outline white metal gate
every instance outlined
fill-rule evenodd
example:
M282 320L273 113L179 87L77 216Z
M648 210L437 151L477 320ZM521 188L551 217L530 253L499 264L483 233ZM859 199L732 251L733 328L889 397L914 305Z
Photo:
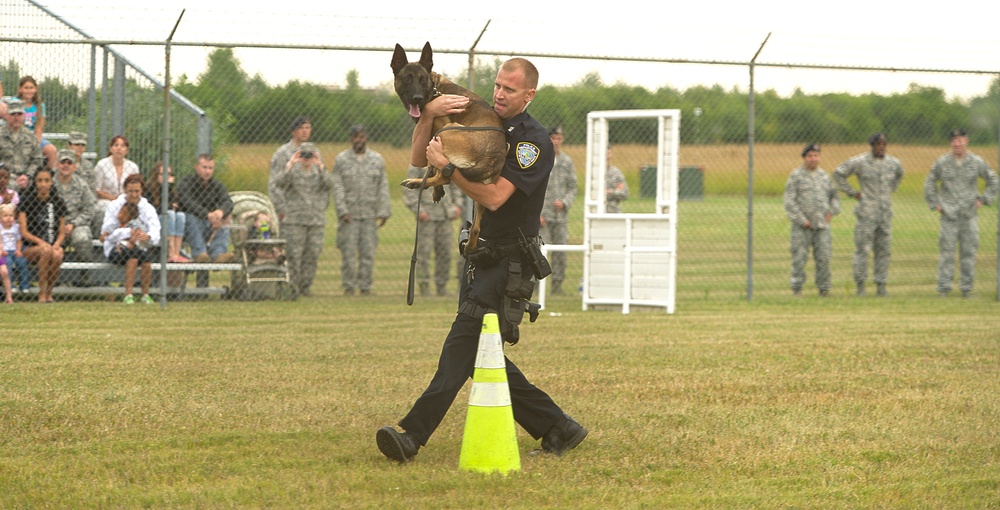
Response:
M597 111L588 114L588 123L584 226L584 260L582 294L582 309L620 306L623 314L628 314L633 307L665 308L668 313L675 312L676 276L678 159L680 110L637 110L633 111ZM606 213L605 186L609 137L609 120L657 118L657 153L655 213Z

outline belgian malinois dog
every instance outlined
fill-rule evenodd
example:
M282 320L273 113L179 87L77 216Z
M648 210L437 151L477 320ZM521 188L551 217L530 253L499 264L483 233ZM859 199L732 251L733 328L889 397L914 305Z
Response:
M465 95L470 101L462 113L434 118L432 133L441 138L444 154L466 179L490 184L497 181L505 163L507 148L501 120L486 100L432 71L432 49L428 41L423 48L419 62L408 62L404 49L396 43L391 65L394 75L394 89L416 123L425 104L441 94ZM449 178L442 176L439 169L428 167L427 177L403 180L402 185L411 189L434 188L433 201L438 202L444 195L444 186L450 182ZM479 239L480 223L484 208L475 202L473 220L465 252L475 251Z

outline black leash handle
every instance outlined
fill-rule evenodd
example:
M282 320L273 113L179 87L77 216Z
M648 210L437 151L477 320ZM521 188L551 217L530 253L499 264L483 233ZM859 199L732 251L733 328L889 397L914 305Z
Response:
M414 299L415 272L417 259L420 224L420 220L419 216L421 207L422 195L425 185L430 175L431 166L428 162L418 193L417 207L416 212L415 239L413 251L411 257L407 288L406 301L408 306L412 306ZM494 126L473 126L451 125L443 128L433 135L432 139L437 137L442 132L448 130L475 131L497 131L503 134L504 132L502 128Z
M419 236L420 224L420 218L419 218L424 187L429 177L431 166L428 164L421 182L421 186L418 190L418 196L415 220L415 238L413 250L410 263L406 300L408 306L413 306L414 298L415 271L417 260Z

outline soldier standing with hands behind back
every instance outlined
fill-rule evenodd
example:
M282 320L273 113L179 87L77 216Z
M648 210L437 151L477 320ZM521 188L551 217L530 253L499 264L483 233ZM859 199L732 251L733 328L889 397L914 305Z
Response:
M961 275L959 284L963 297L970 297L973 286L976 254L979 242L977 211L982 205L991 205L998 190L998 176L980 156L967 151L968 139L964 129L957 129L950 132L951 152L940 157L933 166L925 181L925 199L930 209L940 213L939 258L937 281L937 291L943 298L951 291L955 266L955 249L959 248ZM978 181L981 177L986 187L982 194L978 194Z
M417 263L420 295L425 296L429 294L430 274L430 258L433 250L435 262L434 280L438 296L447 296L447 282L451 277L452 266L451 257L455 240L453 222L461 217L465 196L454 183L449 183L445 188L445 194L438 203L428 199L420 200L420 191L404 188L403 193L404 205L417 215ZM422 178L427 169L410 165L406 178Z
M865 284L867 273L868 254L873 253L873 279L877 285L877 295L887 296L887 281L891 255L892 232L891 227L892 213L891 194L897 190L904 173L899 159L886 154L887 140L885 133L875 133L868 140L872 150L851 158L835 169L833 178L841 192L859 201L854 210L856 218L854 234L855 250L853 264L853 274L859 296L866 295ZM846 179L855 174L860 189L853 188Z
M832 239L830 224L832 217L840 212L840 203L832 181L823 169L819 167L820 159L820 148L818 144L809 144L802 151L803 164L792 172L786 184L784 195L784 207L791 224L791 239L790 246L792 257L791 286L794 295L799 296L806 278L805 268L811 247L815 261L816 283L820 296L827 296L831 287L830 261L832 257Z
M363 295L370 294L373 281L374 252L378 244L377 229L383 226L391 215L386 171L383 156L367 148L367 131L362 125L356 125L350 128L349 135L352 147L337 155L333 171L333 194L338 219L337 244L342 256L341 270L343 294L352 296L357 289Z
M568 244L568 215L577 191L577 177L572 159L561 150L563 139L563 130L561 126L555 126L548 131L555 153L554 165L550 174L540 219L540 234L544 242L554 244ZM552 295L563 295L562 285L565 277L566 256L565 252L554 252L549 255L552 268Z

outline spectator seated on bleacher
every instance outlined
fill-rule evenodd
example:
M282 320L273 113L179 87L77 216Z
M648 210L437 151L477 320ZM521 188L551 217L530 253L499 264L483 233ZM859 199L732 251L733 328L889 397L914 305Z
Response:
M231 263L235 256L229 251L230 229L229 223L233 209L233 203L224 184L213 178L215 163L210 154L203 154L198 156L195 168L195 173L185 176L178 185L180 208L186 215L186 238L191 248L195 262Z
M137 270L142 269L140 278L142 293L140 302L147 304L155 303L149 295L152 276L152 262L158 258L158 250L153 248L159 246L161 228L157 212L143 196L144 184L141 174L133 174L126 178L124 184L124 193L110 203L105 213L101 230L101 237L104 242L104 252L109 262L125 267L125 296L122 303L134 304L136 300L132 293ZM133 214L123 214L123 210L127 213L132 210ZM118 243L124 238L124 245Z
M96 203L96 198L91 186L75 173L77 169L76 157L74 152L66 148L58 152L58 170L55 176L55 186L66 207L65 231L67 242L67 251L72 253L72 260L80 262L88 262L94 260L91 225ZM80 285L87 285L86 279L76 282Z

